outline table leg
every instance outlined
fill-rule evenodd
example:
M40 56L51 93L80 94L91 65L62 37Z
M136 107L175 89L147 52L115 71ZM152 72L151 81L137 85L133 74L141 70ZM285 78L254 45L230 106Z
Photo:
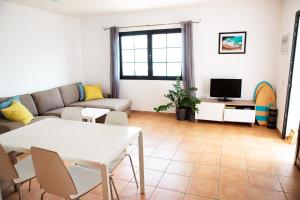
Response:
M1 183L0 184L0 200L2 200L2 196Z
M142 131L140 131L138 139L139 151L139 169L140 173L139 171L140 177L140 189L141 194L145 194L145 188L144 171L144 157L143 140L143 135Z
M101 170L102 186L103 200L109 200L111 199L109 191L110 191L109 176L108 169L106 165L101 165L100 170Z

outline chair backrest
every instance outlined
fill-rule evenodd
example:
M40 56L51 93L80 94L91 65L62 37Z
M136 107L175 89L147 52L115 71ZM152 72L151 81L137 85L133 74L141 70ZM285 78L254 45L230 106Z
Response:
M128 117L126 113L124 112L116 111L112 111L110 112L106 115L105 124L117 125L128 126Z
M8 181L12 181L14 179L19 177L17 172L8 155L5 151L1 144L0 145L0 179L2 179Z
M40 184L45 192L53 194L62 197L66 199L73 195L78 194L72 178L69 173L64 163L56 152L51 151L34 147L31 148L31 153L34 167L37 179Z
M78 121L82 121L82 117L80 109L78 108L66 107L68 108L64 108L62 112L61 118L63 119L72 120Z

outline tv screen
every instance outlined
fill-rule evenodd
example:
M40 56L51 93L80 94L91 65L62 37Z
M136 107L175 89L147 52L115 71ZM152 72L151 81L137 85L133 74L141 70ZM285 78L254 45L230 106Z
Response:
M241 96L241 88L242 80L240 79L211 79L210 92L210 96L213 97L221 97L225 100L228 98L240 98Z

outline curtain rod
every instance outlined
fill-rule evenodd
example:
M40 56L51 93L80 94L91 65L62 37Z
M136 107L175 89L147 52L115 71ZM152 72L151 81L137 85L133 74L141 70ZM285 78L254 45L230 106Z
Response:
M168 23L156 24L140 25L136 25L128 26L118 27L121 29L131 28L146 27L156 26L169 25L177 25L182 23L177 22L175 23ZM201 20L197 21L192 21L192 23L196 23L197 24L201 23ZM103 30L107 30L111 28L109 27L103 27Z

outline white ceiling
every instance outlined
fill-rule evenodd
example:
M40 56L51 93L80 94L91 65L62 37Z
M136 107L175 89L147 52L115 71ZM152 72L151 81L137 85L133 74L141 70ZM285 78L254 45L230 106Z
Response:
M61 14L71 16L79 17L97 14L104 14L122 12L127 12L131 11L144 10L156 8L171 7L194 4L204 2L209 0L7 0L7 1L31 7Z

